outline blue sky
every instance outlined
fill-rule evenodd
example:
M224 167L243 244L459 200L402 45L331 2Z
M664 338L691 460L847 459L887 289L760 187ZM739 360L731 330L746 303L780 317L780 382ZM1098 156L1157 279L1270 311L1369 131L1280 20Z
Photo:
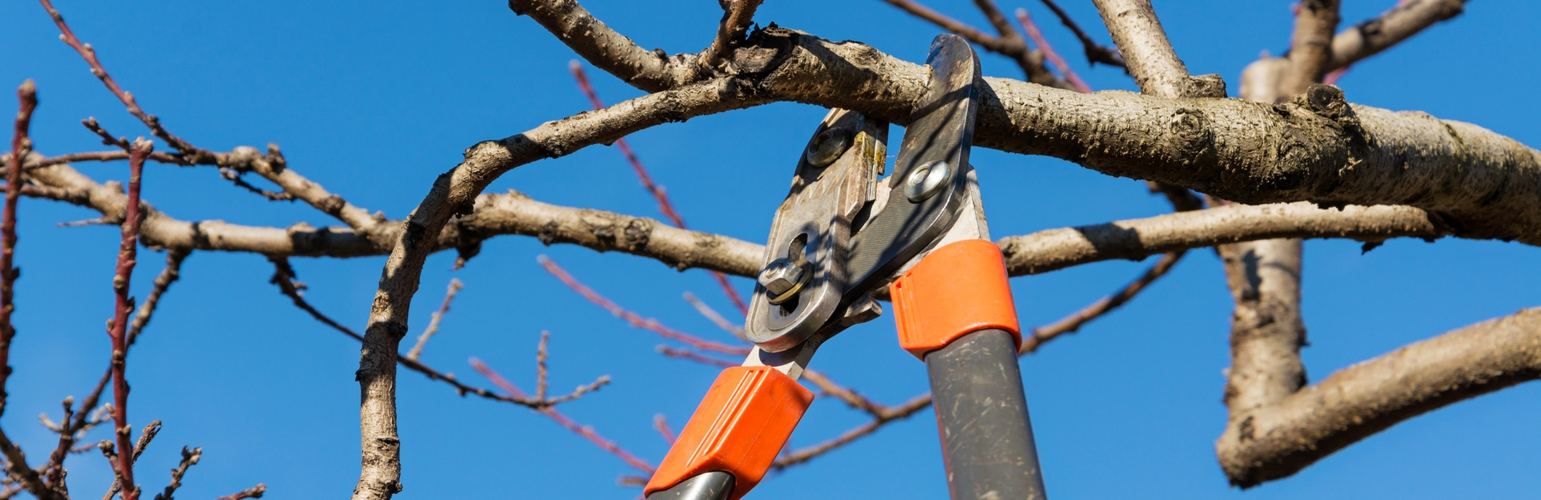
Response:
M468 144L510 135L588 108L565 68L574 55L530 19L513 15L502 2L99 2L60 0L55 4L123 86L181 137L209 150L280 143L292 168L360 206L400 219ZM1055 498L1532 498L1540 485L1539 386L1523 385L1412 419L1329 458L1293 477L1244 492L1228 487L1213 458L1213 443L1226 423L1221 397L1231 302L1214 253L1194 250L1172 273L1123 309L1023 360L1022 366L1049 493ZM131 423L164 420L165 428L136 468L143 487L160 488L182 445L203 446L203 461L186 476L182 497L209 498L265 482L274 498L336 498L350 493L358 472L356 343L306 317L266 282L272 270L260 255L195 253L130 357ZM733 308L704 271L679 272L645 259L503 236L460 272L448 253L429 259L412 318L413 335L422 330L452 276L467 285L422 360L476 385L490 385L465 364L474 355L529 388L540 331L551 331L552 390L564 390L608 373L613 384L560 410L652 462L667 449L650 425L655 413L682 427L717 369L656 355L660 340L583 301L535 264L543 253L627 308L703 337L729 340L679 297L690 290L724 313ZM1416 340L1538 304L1536 249L1502 242L1396 240L1363 256L1355 241L1307 242L1303 307L1312 343L1303 356L1312 380ZM447 386L404 371L399 389L406 498L635 498L640 491L615 484L626 465L528 409L455 395ZM58 203L27 199L21 206L17 327L6 429L38 461L53 438L34 418L68 395L83 396L107 362L115 228L55 226L97 214ZM1532 145L1541 143L1534 84L1541 40L1529 34L1541 3L1473 2L1467 13L1355 67L1340 83L1352 102L1472 122ZM629 140L692 227L761 242L805 139L825 110L801 104L777 104L647 129ZM0 4L0 84L36 79L42 100L32 128L37 149L47 154L101 149L78 121L93 115L117 135L148 135L64 44L38 4L17 0ZM1107 177L1059 160L975 150L994 236L1160 214L1169 209L1136 181ZM759 498L942 498L946 487L929 410L811 463L772 476L756 490ZM1156 5L1178 52L1193 73L1219 73L1236 93L1241 69L1263 51L1282 52L1292 23L1287 1L1157 1ZM596 147L513 171L488 190L519 189L544 202L660 217L615 148ZM269 202L232 188L213 169L151 165L145 176L145 199L177 218L279 226L336 223L305 205ZM769 0L755 18L830 38L864 41L900 58L919 62L937 29L877 1ZM825 347L814 365L878 401L897 403L926 390L923 367L895 345L892 322L884 318L848 332ZM709 42L719 15L715 2L588 0L583 5L645 47L694 52ZM1012 281L1023 324L1050 322L1123 285L1148 263L1110 262ZM295 264L316 307L361 330L383 259L296 259ZM1004 8L1026 7L1093 88L1134 90L1117 69L1084 67L1074 40L1038 2L1002 4ZM792 441L812 445L865 420L835 400L819 400ZM71 490L86 496L105 490L111 474L99 455L71 458ZM641 92L591 68L596 88L609 103ZM1394 1L1344 1L1347 22L1372 17ZM932 0L931 7L984 27L970 2ZM1089 1L1065 5L1095 37L1107 40ZM133 287L143 297L163 257L146 251ZM1006 58L984 54L984 74L1020 78L1020 70ZM125 178L124 163L78 165L97 180ZM744 294L752 282L733 278Z

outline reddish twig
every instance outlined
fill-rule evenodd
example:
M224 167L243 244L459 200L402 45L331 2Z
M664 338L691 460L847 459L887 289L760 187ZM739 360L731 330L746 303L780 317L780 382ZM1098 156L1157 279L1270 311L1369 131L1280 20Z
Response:
M5 388L9 373L9 348L16 332L11 319L15 308L14 299L14 285L19 273L14 267L14 253L17 242L16 223L17 206L21 193L22 183L21 178L23 162L32 148L31 140L28 136L31 116L37 105L36 88L34 82L29 79L22 83L17 90L19 107L14 124L14 131L6 174L5 198L3 212L0 216L0 416L4 413L8 396Z
M631 166L646 190L653 196L659 205L659 209L671 222L675 226L681 229L688 229L684 221L675 209L669 199L664 188L655 184L648 172L624 138L615 140L615 144ZM580 63L574 59L569 66L581 92L587 97L593 107L597 110L605 107L590 83ZM729 282L726 275L716 271L711 271L712 275L741 314L747 315L747 304ZM752 16L754 5L747 7ZM750 2L756 6L759 2Z
M1066 62L1054 49L1035 24L1026 10L1019 8L1015 13L1018 20L1024 30L1042 52L1045 58L1053 64L1076 90L1083 93L1088 93L1092 92L1091 88L1070 68Z
M1052 0L1041 0L1045 5L1057 16L1063 25L1070 29L1082 44L1089 64L1101 63L1125 69L1127 74L1127 67L1116 49L1107 47L1099 44L1080 28L1069 15Z
M728 345L699 338L689 334L672 329L651 318L644 318L634 312L627 310L583 284L545 255L540 255L536 259L546 270L585 298L609 311L614 315L628 322L631 326L648 330L670 339L682 342L698 349L725 354L743 356L749 353L749 348Z
M113 286L115 294L114 319L108 324L108 331L112 344L112 358L115 432L119 449L130 450L131 432L127 422L127 404L130 389L126 377L127 330L129 321L129 314L134 308L133 300L129 295L129 286L136 263L136 247L140 222L140 205L141 179L145 157L152 151L153 144L141 138L135 140L130 146L130 173L127 189L126 216L121 228L121 240ZM135 500L139 493L137 485L134 481L131 457L119 453L118 460L122 478L124 500Z
M221 497L215 500L240 500L250 498L261 498L265 492L265 484L259 484L246 490L229 495Z
M431 315L430 323L405 356L409 359L416 360L418 359L426 343L439 329L440 323L449 310L451 303L460 289L463 288L463 283L457 278L452 278L448 286L447 292L439 309Z
M703 316L720 328L743 341L747 342L744 331L741 327L727 319L693 294L689 292L684 292L684 299L689 303Z
M37 104L34 84L29 79L18 88L19 106L12 143L12 151L7 164L7 179L18 179L8 182L6 187L4 254L3 284L5 301L0 312L0 369L0 414L4 411L7 395L4 389L10 370L8 363L10 342L14 336L15 330L9 319L14 307L11 301L16 272L11 266L11 258L14 252L15 238L14 232L16 197L20 195L19 172L32 143L27 136L31 115ZM57 498L55 492L46 486L40 473L28 466L22 450L0 429L0 453L4 453L5 465L8 475L36 497L43 499Z
M602 449L616 456L632 467L649 474L653 473L655 469L651 464L639 458L623 449L618 445L595 432L591 427L580 425L554 408L544 407L535 410L556 422L560 425L583 437ZM526 394L511 382L507 380L477 359L473 358L469 361L474 369L515 398L526 398Z
M726 367L740 366L740 362L718 358L701 354L689 349L676 348L665 345L660 345L656 347L657 352L668 357L684 359L711 366Z
M669 427L666 419L663 414L656 414L654 418L654 428L668 444L672 446L676 439L676 435Z
M173 148L185 156L191 156L200 150L166 130L159 122L158 118L144 111L136 102L133 95L120 87L99 62L94 48L80 41L65 22L62 15L54 8L49 0L39 0L61 32L60 39L78 52L91 68L91 73L101 80L111 92L116 97L127 107L128 111L150 128L154 136L160 138Z

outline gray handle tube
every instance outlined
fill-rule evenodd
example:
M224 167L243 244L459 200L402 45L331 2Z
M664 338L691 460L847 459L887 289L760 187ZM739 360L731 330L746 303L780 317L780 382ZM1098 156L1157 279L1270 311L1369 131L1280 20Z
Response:
M666 490L656 491L647 497L647 500L726 500L733 491L734 477L729 473L721 471L714 471L698 475L684 481Z
M953 500L1012 499L1046 500L1046 496L1032 432L1014 343L1011 335L1004 330L989 329L971 333L954 341L947 346L927 354L925 360L929 373L951 495Z

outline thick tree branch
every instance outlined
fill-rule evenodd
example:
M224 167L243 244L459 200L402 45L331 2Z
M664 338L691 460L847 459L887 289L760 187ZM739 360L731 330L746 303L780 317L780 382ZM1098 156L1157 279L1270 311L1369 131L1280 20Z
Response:
M1391 426L1434 409L1541 377L1541 308L1524 310L1514 315L1479 323L1401 348L1380 357L1351 366L1274 404L1254 411L1240 424L1229 427L1216 444L1221 464L1234 485L1246 487L1290 475L1332 453Z
M1396 112L1349 104L1328 87L1292 104L1272 105L1232 99L1167 99L1116 92L1081 94L1005 79L987 78L975 135L975 145L1011 152L1059 157L1107 174L1171 183L1235 201L1254 204L1307 200L1329 205L1405 204L1434 212L1465 238L1516 240L1541 245L1541 206L1532 202L1541 194L1541 153L1503 136L1469 124L1439 120L1419 112ZM907 123L911 103L921 95L927 76L925 67L902 61L855 42L835 43L790 30L771 28L757 31L735 55L744 89L759 99L785 100L856 110L899 124ZM1198 76L1186 82L1210 94L1219 87L1217 79Z
M1233 205L1095 225L1048 230L1021 236L1006 237L998 241L1012 275L1038 274L1092 262L1120 259L1139 260L1154 254L1245 241L1276 238L1343 238L1377 242L1394 237L1416 237L1432 239L1450 234L1450 229L1424 211L1401 206L1345 207L1338 209L1323 209L1306 202L1253 206Z

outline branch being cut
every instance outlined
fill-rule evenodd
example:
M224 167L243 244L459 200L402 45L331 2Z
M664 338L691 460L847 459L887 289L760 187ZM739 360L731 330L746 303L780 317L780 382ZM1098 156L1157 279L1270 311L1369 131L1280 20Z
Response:
M1216 444L1221 464L1234 486L1248 487L1290 475L1336 451L1412 417L1464 400L1541 377L1541 308L1523 310L1514 315L1480 323L1400 348L1380 357L1348 367L1273 404L1255 410L1242 421L1229 427Z

